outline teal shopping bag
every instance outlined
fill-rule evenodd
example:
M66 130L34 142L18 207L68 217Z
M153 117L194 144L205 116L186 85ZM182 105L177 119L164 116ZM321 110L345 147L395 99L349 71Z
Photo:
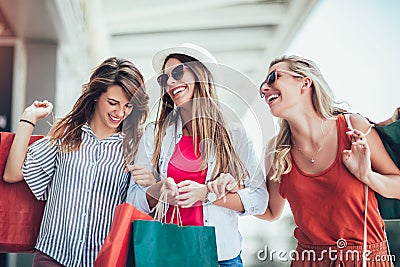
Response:
M394 163L400 168L400 119L388 125L382 126L376 126L375 128L379 135L388 153L391 157ZM380 212L383 219L389 219L391 220L396 219L400 219L400 200L394 199L389 199L382 196L376 193Z
M143 266L162 267L191 266L192 267L218 267L218 262L215 231L215 228L208 226L180 226L173 224L166 224L156 221L151 221L137 220L132 223L131 230L130 244L126 266L145 267Z
M385 226L388 242L391 254L395 256L395 266L399 266L400 258L400 199L392 199L386 198L376 193L377 200L380 213L385 222ZM379 135L388 153L391 157L394 163L400 168L400 119L388 125L382 126L376 126L375 128Z

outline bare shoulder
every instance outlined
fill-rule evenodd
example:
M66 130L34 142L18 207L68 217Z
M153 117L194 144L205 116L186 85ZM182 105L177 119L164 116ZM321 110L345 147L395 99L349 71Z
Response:
M355 113L352 113L350 116L350 120L353 127L353 128L361 131L365 133L366 132L368 131L371 126L370 122L363 116L359 114Z

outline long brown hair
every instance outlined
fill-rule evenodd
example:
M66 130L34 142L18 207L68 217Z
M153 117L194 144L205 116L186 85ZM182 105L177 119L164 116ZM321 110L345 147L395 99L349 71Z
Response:
M233 143L223 116L215 90L213 77L210 71L200 62L194 58L181 54L171 54L165 59L163 69L165 68L165 63L171 58L175 58L189 67L189 70L195 75L195 86L194 95L192 101L192 117L191 124L193 131L193 137L194 151L197 152L197 140L201 140L199 149L201 154L202 163L201 168L205 170L209 159L215 156L215 167L211 179L214 179L221 173L229 172L236 180L242 180L249 175L247 170L234 148ZM161 88L162 96L159 105L156 123L155 140L155 150L152 161L158 173L158 164L160 157L162 141L168 126L176 124L179 114L179 108L174 109L174 103L164 88Z
M91 75L88 83L83 86L82 93L74 105L73 109L63 118L56 123L51 132L51 144L58 143L62 152L67 152L79 150L82 140L82 131L81 127L86 123L91 121L95 110L97 101L101 95L107 91L110 86L117 85L121 87L133 106L133 110L118 127L117 131L121 132L124 126L123 154L127 163L132 162L137 150L138 145L142 132L142 127L148 115L148 105L149 97L145 91L144 80L140 72L131 61L125 59L113 57L107 59L96 68Z

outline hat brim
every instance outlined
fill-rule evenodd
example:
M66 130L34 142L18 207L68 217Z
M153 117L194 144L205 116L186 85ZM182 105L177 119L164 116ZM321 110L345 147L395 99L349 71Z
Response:
M181 54L189 56L194 58L203 63L209 62L210 63L217 63L215 59L216 58L212 58L197 50L189 47L177 46L178 47L168 48L160 51L154 55L152 62L153 67L156 72L159 73L162 71L165 60L169 55L174 54Z

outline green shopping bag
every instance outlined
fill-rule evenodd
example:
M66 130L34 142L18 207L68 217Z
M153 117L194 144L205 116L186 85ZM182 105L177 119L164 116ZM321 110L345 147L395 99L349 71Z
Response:
M392 199L386 198L376 193L378 203L378 207L381 215L384 220L387 237L391 254L395 256L395 266L397 266L400 261L400 200L396 199ZM379 135L388 153L391 157L394 163L400 168L400 119L388 125L382 126L374 126Z
M203 267L218 267L218 261L217 252L215 231L214 227L206 226L180 226L173 224L167 224L156 221L135 220L132 224L131 229L131 234L126 267L142 267L146 266L157 267L173 267L180 266Z
M391 157L394 163L400 168L400 119L388 125L382 126L374 126L379 135L388 153ZM400 200L394 199L389 199L382 196L376 193L376 195L378 202L379 210L383 219L400 219Z

